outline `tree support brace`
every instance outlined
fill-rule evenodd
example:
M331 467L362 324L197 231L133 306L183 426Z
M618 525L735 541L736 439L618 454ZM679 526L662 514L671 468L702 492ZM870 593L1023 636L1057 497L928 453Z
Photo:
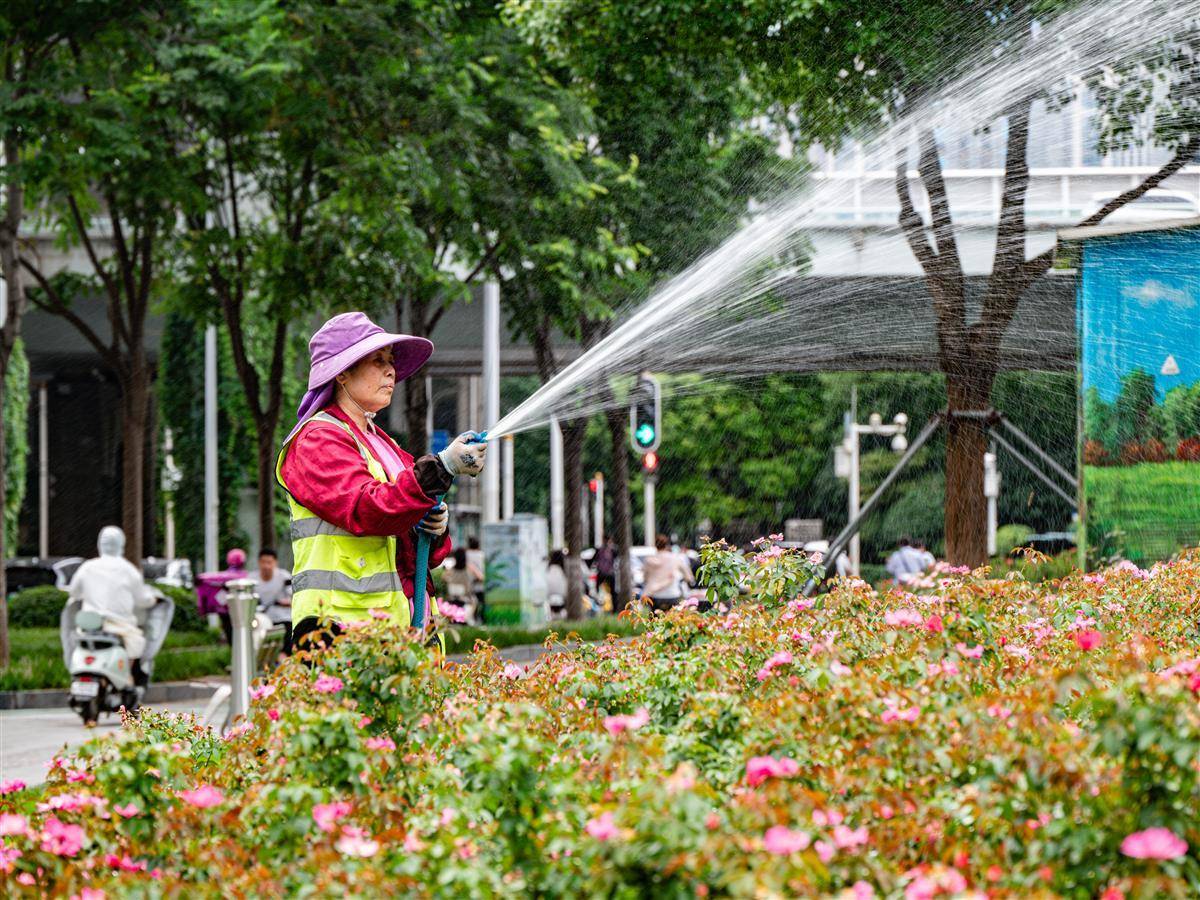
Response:
M926 444L936 431L952 419L976 419L985 422L990 436L1019 462L1078 511L1078 499L1074 492L1076 478L996 409L982 410L945 410L936 414L925 426L900 459L864 504L855 518L849 522L831 543L824 557L825 571L822 576L807 583L803 591L805 596L812 595L836 570L833 563L846 549L854 535L860 531L863 521L877 506L882 496L895 482L911 462L918 450ZM1001 427L1035 453L1049 470L1070 486L1070 493L1034 462L1014 447L1013 443L1000 434Z

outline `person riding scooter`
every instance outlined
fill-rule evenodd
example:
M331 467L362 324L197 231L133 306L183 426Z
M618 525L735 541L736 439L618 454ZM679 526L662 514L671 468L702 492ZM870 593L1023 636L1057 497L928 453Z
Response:
M175 608L171 600L153 587L146 585L139 570L123 558L124 536L119 528L105 527L99 538L100 556L81 564L69 585L69 598L59 618L64 664L71 679L69 706L79 713L86 725L95 725L101 712L138 711L153 669L154 658L166 639Z
M148 591L141 572L123 556L126 538L123 531L117 526L105 526L100 532L98 541L99 557L87 560L79 566L70 582L68 602L81 599L83 612L94 612L102 617L104 631L120 637L130 659L135 686L144 687L148 679L139 664L146 645L145 635L138 623L138 610L153 607L157 598Z

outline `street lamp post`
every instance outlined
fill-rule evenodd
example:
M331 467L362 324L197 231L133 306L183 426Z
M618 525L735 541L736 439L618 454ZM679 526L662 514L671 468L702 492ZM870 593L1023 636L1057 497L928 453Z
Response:
M997 456L994 445L991 450L984 454L984 493L987 504L987 552L989 557L995 556L997 551L997 540L998 500L1001 488L1001 477L997 463Z
M848 479L848 522L853 522L859 514L861 500L860 493L860 438L864 435L892 436L891 447L895 453L903 453L907 446L906 430L908 419L906 413L898 413L890 424L884 424L880 413L871 413L866 424L855 423L851 411L844 415L844 433L843 442L835 448L835 476ZM857 577L860 573L860 537L856 532L849 543L849 555L851 571Z

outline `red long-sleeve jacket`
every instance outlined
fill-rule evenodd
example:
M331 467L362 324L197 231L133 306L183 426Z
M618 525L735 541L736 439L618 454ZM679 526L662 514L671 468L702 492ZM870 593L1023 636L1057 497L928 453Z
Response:
M434 454L415 459L383 432L379 431L398 453L404 467L393 483L378 482L370 473L354 440L342 428L318 423L306 425L290 444L281 469L282 481L295 500L323 520L357 535L397 536L397 568L407 597L412 598L416 551L415 526L452 484L452 478ZM431 548L429 565L431 570L442 563L453 549L447 532ZM334 404L323 410L349 425L359 441L369 448L368 441L349 416Z

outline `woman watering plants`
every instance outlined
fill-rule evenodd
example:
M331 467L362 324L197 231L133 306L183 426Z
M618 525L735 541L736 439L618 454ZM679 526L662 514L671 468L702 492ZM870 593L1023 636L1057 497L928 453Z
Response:
M429 566L438 566L450 552L446 505L439 501L457 474L477 475L483 468L487 447L473 431L461 435L440 453L414 458L374 424L374 416L389 404L397 384L423 366L433 352L433 343L423 338L386 332L360 311L332 317L311 337L309 388L298 409L298 423L284 442L277 463L277 479L286 491L291 514L294 561L292 581L293 647L300 649L339 633L339 624L384 613L405 629L412 621L413 578L416 567L418 529L433 538Z

